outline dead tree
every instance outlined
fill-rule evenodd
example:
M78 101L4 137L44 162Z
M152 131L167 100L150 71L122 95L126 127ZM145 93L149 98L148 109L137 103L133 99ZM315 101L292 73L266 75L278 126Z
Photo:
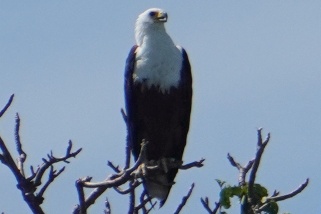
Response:
M127 144L125 166L122 170L119 166L114 166L109 160L108 165L115 172L102 182L90 182L93 178L88 176L77 180L76 185L79 200L79 204L74 208L73 213L87 213L87 209L108 189L113 189L120 194L129 195L130 203L128 213L137 213L140 211L143 213L149 213L157 202L152 202L150 197L144 192L140 195L140 200L136 203L135 190L141 184L144 177L156 173L164 173L158 163L144 163L145 167L142 167L142 160L148 144L148 142L142 142L142 146L141 153L137 161L130 168L130 150ZM27 158L27 154L23 149L19 133L20 127L20 118L17 112L16 116L15 135L16 150L18 154L15 162L13 156L9 151L4 141L0 138L0 161L11 170L17 181L17 187L20 191L24 200L28 205L31 211L36 214L43 214L44 212L41 206L44 200L43 195L48 188L60 174L64 171L65 166L58 170L54 169L54 165L61 162L68 163L70 158L75 157L81 152L81 148L72 153L72 141L69 142L65 155L61 157L57 157L53 155L52 150L46 157L42 159L43 163L36 168L30 165L30 176L26 175L25 170L25 162ZM179 161L171 161L168 168L176 168L184 170L194 167L202 167L204 159L184 165ZM188 192L182 199L181 203L177 207L174 212L176 214L180 213L190 196L194 187L194 182ZM0 112L0 118L10 106L13 100L14 95L12 95L7 103ZM105 213L111 214L111 206L106 198L105 207ZM85 197L84 188L94 188L87 198ZM126 189L122 189L123 184L130 186ZM48 179L43 177L48 171ZM146 205L150 203L149 207Z
M144 191L141 193L139 202L136 202L136 198L135 189L142 184L144 177L152 175L165 173L159 163L152 161L142 163L145 158L145 154L148 147L148 142L143 141L139 157L135 163L130 168L130 161L131 149L128 141L126 145L125 166L122 170L117 166L113 166L112 162L108 161L108 165L116 173L109 176L103 182L91 182L92 177L86 177L76 180L76 186L79 200L79 204L75 208L73 212L75 214L83 214L87 213L87 209L93 204L98 197L108 189L114 188L113 189L120 194L129 195L129 204L128 213L137 213L140 211L143 213L148 213L153 209L157 202L153 202L151 197ZM180 161L171 161L168 167L171 168L177 168L182 170L186 170L195 167L203 167L204 158L199 161L196 161L185 165ZM193 183L186 196L183 197L181 202L173 213L177 214L180 212L189 198L194 188L194 183ZM93 190L86 198L84 194L84 188L93 188ZM106 213L111 213L110 204L106 202L106 209ZM123 120L127 123L127 116L122 109ZM127 183L128 188L124 189L120 186Z
M221 189L220 198L219 202L215 202L214 209L210 208L210 203L208 197L201 198L201 202L206 210L209 214L224 213L220 210L227 209L231 206L230 203L230 198L235 196L239 197L241 209L240 213L243 214L262 214L260 213L277 214L278 212L278 206L277 202L291 198L303 191L308 184L309 180L308 179L296 189L290 193L282 195L281 196L279 191L274 191L269 197L267 189L263 186L255 182L262 155L264 151L270 140L270 135L269 133L264 141L262 135L262 127L257 130L258 141L257 142L257 150L254 159L251 160L244 166L234 160L234 159L229 153L227 157L232 166L237 168L239 172L238 185L232 186L226 185L224 181L217 180L219 185ZM250 174L247 182L246 177L248 173Z
M44 200L43 196L49 185L53 183L56 178L64 171L65 167L63 167L57 171L54 167L55 164L60 162L69 163L69 159L78 155L81 150L81 148L74 152L72 152L72 143L70 140L65 155L61 157L55 157L51 150L50 154L47 154L47 158L42 159L43 163L36 167L30 166L30 176L26 175L24 168L25 162L27 158L27 153L23 150L21 141L19 133L20 125L20 118L17 112L16 116L15 135L16 150L18 154L16 162L1 137L0 138L0 149L2 152L0 155L0 161L9 168L15 177L17 182L17 187L20 191L25 202L26 202L33 213L42 214L44 212L41 206ZM12 95L8 102L5 106L0 112L0 118L4 114L11 104L13 100L14 95ZM44 178L44 174L48 171L49 175L47 179Z

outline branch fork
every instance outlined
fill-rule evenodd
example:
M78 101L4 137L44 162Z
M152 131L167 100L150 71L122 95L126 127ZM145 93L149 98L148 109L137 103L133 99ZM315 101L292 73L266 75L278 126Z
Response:
M43 158L43 164L35 170L31 165L30 170L31 174L28 178L25 173L24 166L25 162L27 158L27 153L23 150L19 132L20 130L20 118L18 113L16 113L15 136L16 150L18 154L18 157L15 162L12 155L9 151L4 141L0 138L0 151L3 151L0 154L0 161L10 169L15 177L17 181L17 187L21 192L24 199L33 213L41 214L44 213L41 207L44 199L43 197L44 193L52 182L64 171L65 167L63 167L58 171L54 169L54 164L60 162L69 163L68 159L72 157L76 157L82 149L78 149L76 152L71 152L72 148L72 143L70 140L67 149L66 155L62 157L58 158L54 157L52 152L47 155L48 159ZM8 102L5 106L0 112L0 118L10 106L13 100L14 95L11 96ZM46 180L45 184L41 186L43 179L43 174L49 169L48 179ZM37 188L41 189L36 193Z

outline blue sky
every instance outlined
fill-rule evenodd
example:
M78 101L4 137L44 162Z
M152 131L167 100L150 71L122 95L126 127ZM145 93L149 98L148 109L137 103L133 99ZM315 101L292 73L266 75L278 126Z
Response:
M199 197L208 196L213 201L218 199L219 189L214 180L218 178L232 184L237 183L237 171L229 165L225 154L230 153L239 161L245 164L255 154L256 128L263 127L264 133L271 132L271 141L264 155L257 181L273 192L275 188L283 193L289 193L308 177L312 180L307 189L293 199L280 203L280 212L303 213L320 213L321 163L321 62L321 1L207 1L200 3L192 1L145 1L136 2L82 1L0 1L0 108L5 104L11 94L15 93L15 99L10 109L0 121L0 134L14 153L14 138L13 134L15 113L19 112L22 121L21 136L25 151L29 154L27 164L36 166L51 148L56 155L63 155L69 139L73 140L75 148L83 147L83 152L67 166L66 170L48 190L43 207L47 213L69 213L78 201L74 183L77 178L89 175L97 182L112 172L106 165L107 160L111 160L116 164L123 164L126 129L119 110L124 107L123 84L123 75L125 59L134 42L134 23L138 14L151 7L165 8L169 15L167 30L175 42L187 49L193 69L194 87L193 109L190 133L184 157L185 162L206 158L205 166L201 169L193 169L179 173L169 199L164 208L154 213L168 213L173 211L193 181L197 184L184 213L205 212L199 201ZM30 213L16 188L14 178L6 167L0 165L0 192L7 192L0 195L0 211L7 213ZM111 189L90 209L90 213L102 213L104 197L108 197L116 213L126 212L127 197L117 195ZM232 213L238 213L237 203Z

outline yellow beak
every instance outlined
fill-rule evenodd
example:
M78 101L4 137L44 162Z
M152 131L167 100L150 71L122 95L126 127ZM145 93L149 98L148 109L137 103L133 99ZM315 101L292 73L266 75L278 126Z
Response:
M158 21L162 22L166 22L168 17L167 13L165 12L161 12L157 13L156 17L155 17Z

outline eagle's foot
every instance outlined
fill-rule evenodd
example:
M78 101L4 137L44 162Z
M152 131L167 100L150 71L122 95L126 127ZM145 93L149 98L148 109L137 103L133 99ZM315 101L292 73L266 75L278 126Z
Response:
M138 166L138 167L132 174L135 178L139 178L152 176L166 174L172 169L177 169L181 167L183 162L184 161L173 159L175 158L162 158L157 161L153 160L147 161L145 161Z
M183 161L174 159L175 158L163 158L159 160L159 165L160 169L161 169L166 173L168 173L169 170L173 168L178 168L182 165Z
M140 164L136 170L131 173L131 175L135 177L136 179L139 178L147 176L147 164L145 163L141 163L143 164Z

